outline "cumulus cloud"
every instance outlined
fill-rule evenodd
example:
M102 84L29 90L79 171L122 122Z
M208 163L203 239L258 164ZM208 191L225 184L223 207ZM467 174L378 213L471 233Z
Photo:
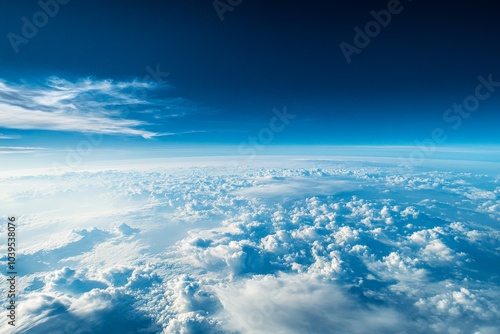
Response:
M130 236L139 232L140 230L136 228L133 228L128 225L125 223L121 223L115 227L115 230L119 233L124 236Z
M367 333L487 333L498 326L500 311L496 305L500 291L494 280L500 273L492 264L497 259L500 242L496 220L480 210L480 204L494 200L480 196L469 198L463 183L476 187L478 176L427 172L418 175L403 174L399 184L387 169L329 162L301 162L300 166L273 168L266 165L226 173L212 166L179 169L133 170L71 173L58 176L0 177L5 202L21 201L26 208L43 201L43 207L22 216L24 252L18 258L25 271L20 289L22 293L22 332L37 333L133 332L156 333ZM449 188L419 187L426 182L435 183L437 179ZM351 181L366 187L337 190ZM292 196L278 196L285 189ZM5 294L5 286L0 286L0 293Z
M18 333L33 333L37 334L54 333L66 334L75 333L81 334L118 332L123 333L157 333L161 331L161 327L155 324L147 313L139 309L134 308L134 298L130 295L121 293L115 290L102 290L94 289L76 299L71 299L63 297L57 297L44 293L31 294L28 299L21 300L26 305L20 306L19 312L24 315L24 320L19 322Z

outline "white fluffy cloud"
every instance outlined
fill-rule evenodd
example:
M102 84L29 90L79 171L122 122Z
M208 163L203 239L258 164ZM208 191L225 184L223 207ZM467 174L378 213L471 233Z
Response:
M500 292L493 279L500 273L491 263L498 258L500 239L495 218L480 210L482 204L494 199L449 191L470 184L479 189L485 185L473 175L427 174L401 174L398 182L383 168L325 162L302 162L292 168L249 167L236 173L205 167L188 168L184 170L163 169L154 171L107 171L34 177L0 178L3 203L22 203L28 212L19 216L23 246L19 259L25 271L19 285L22 294L19 318L21 332L102 333L110 332L179 333L328 333L332 332L359 333L485 333L498 326L499 311L495 304ZM448 188L444 191L436 187L420 187L425 182L435 183L437 179ZM363 189L342 186L351 181L355 184L366 182ZM288 196L277 196L286 187ZM0 319L0 326L6 326L5 319Z

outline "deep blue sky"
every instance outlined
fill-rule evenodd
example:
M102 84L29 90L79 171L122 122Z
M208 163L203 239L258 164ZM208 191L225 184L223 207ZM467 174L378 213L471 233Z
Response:
M89 76L95 81L109 79L119 83L141 78L147 74L145 67L159 65L162 71L169 72L166 85L148 89L146 100L154 101L148 113L124 112L122 104L110 118L137 120L144 123L130 127L155 133L178 133L173 136L157 136L151 139L120 132L106 136L108 143L159 145L167 143L205 143L238 144L268 125L273 116L272 108L284 108L298 116L281 132L275 134L271 144L410 144L430 137L434 128L442 127L448 137L446 144L500 143L499 126L500 87L456 129L443 120L443 113L455 103L460 103L476 89L479 74L500 81L500 6L494 1L457 2L401 1L402 11L358 54L353 55L349 65L338 46L342 42L353 43L355 25L361 27L373 19L369 11L387 9L387 1L264 1L244 0L220 20L211 1L73 1L61 6L58 13L26 44L20 45L17 54L6 36L10 32L21 35L22 17L32 18L41 8L34 0L2 2L0 16L0 78L10 87L17 87L24 99L32 87L45 87L47 78L55 76L73 83ZM57 145L63 140L78 140L82 135L79 130L45 131L52 126L42 126L25 129L18 125L0 123L0 134L17 138L1 140L0 146L33 145ZM152 117L164 111L166 102L169 112L183 117ZM83 92L80 99L107 99ZM90 111L82 108L79 115L85 117ZM3 100L8 104L12 96L8 95ZM31 104L26 110L36 110Z

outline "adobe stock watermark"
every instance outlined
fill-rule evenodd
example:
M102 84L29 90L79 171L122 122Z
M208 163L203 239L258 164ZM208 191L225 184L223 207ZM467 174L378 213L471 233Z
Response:
M389 0L387 4L387 9L383 9L377 12L373 10L369 12L374 19L366 23L363 30L357 26L354 27L355 35L353 39L353 45L343 41L339 45L340 49L348 64L352 63L352 58L353 54L358 54L369 45L372 39L376 37L381 33L382 29L387 27L391 23L393 15L400 14L404 9L399 0Z
M266 146L270 145L275 140L275 135L285 130L286 128L297 115L289 113L286 106L285 105L281 111L274 107L272 111L273 115L270 119L267 125L262 128L254 135L249 135L247 139L239 144L237 148L237 151L240 156L244 156L247 158L245 159L232 160L224 164L230 170L242 167L243 160L248 162L253 160L258 154L264 150Z
M244 0L214 0L212 4L221 22L224 21L225 17L224 16L226 12L233 12L235 8L236 7L240 5L243 1Z
M452 108L448 109L443 113L442 118L445 123L448 123L452 130L458 130L463 123L463 119L468 119L480 106L481 102L487 100L496 90L500 85L500 81L494 81L491 73L486 78L481 76L476 77L479 83L476 87L473 94L466 96L461 103L457 103L453 104ZM408 167L421 165L425 159L431 156L435 151L437 145L445 143L448 137L445 130L441 127L437 127L432 130L430 137L422 141L416 140L415 143L417 147L405 158L400 157L402 161L402 165Z
M81 165L86 157L90 156L95 149L102 144L103 138L102 133L86 133L85 135L86 139L79 141L75 148L68 146L66 148L67 152L64 163L62 163L55 161L52 164L52 168L56 168L57 171L62 172L70 172ZM159 63L154 69L149 66L144 67L147 73L143 78L143 82L151 81L153 80L158 83L163 83L170 73L161 71ZM147 95L147 90L143 86L133 87L131 94L132 96L143 97ZM127 117L132 109L136 109L136 105L127 105L121 117Z
M55 17L60 12L60 6L68 4L71 0L40 0L38 3L40 10L34 13L30 19L25 16L21 17L22 24L20 34L17 34L13 32L8 32L7 37L15 53L19 53L19 47L22 45L28 44L30 40L37 36L39 29L41 29L47 25L51 18Z
M272 111L274 115L269 121L268 126L260 129L256 136L248 136L247 140L242 142L238 147L238 154L245 155L252 159L268 145L270 145L274 140L276 134L282 132L290 124L291 120L295 119L297 115L288 113L286 105L281 111L275 108Z

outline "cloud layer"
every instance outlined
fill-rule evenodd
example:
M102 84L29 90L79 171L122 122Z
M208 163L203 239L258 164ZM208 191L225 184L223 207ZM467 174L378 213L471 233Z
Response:
M496 175L425 170L401 170L382 163L365 164L329 161L283 161L280 169L274 159L267 164L230 171L210 165L183 169L164 168L153 171L111 171L71 173L55 176L0 178L2 202L16 210L25 209L20 217L23 246L19 259L25 271L19 285L22 295L19 305L20 332L104 333L113 331L155 333L492 333L499 328L500 310L497 305L500 293L496 280L500 272L495 266L500 250L499 213L500 176ZM1 319L0 328L5 328L5 319Z

